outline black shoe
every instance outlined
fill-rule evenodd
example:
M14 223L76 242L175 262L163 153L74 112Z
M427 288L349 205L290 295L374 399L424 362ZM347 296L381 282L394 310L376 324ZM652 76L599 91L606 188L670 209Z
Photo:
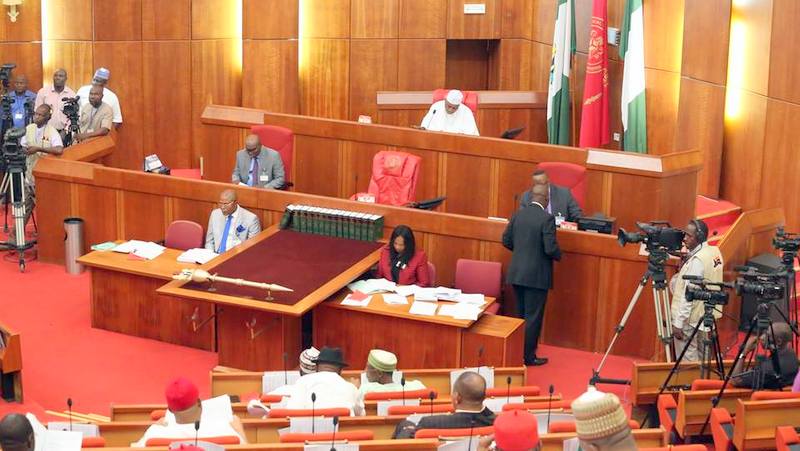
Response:
M534 357L533 359L527 362L526 363L527 366L541 366L547 364L549 360L547 358L541 357Z

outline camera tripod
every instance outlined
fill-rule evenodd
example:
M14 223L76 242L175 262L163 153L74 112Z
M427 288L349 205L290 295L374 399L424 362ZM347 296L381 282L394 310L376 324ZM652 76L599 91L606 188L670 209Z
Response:
M792 326L793 334L793 345L796 350L798 349L798 334L796 330L798 326L798 310L796 304L797 291L796 290L796 273L794 267L794 262L797 257L797 252L793 250L782 249L781 262L786 273L785 281L786 285L785 291L786 297L786 313L791 321L786 322Z
M648 266L635 291L620 322L615 328L615 332L600 363L591 378L589 384L594 385L600 383L630 385L630 380L602 378L600 373L614 345L624 329L631 314L648 282L652 280L652 288L658 337L665 347L667 362L672 362L671 344L672 344L671 308L664 266L668 258L667 250L659 248L649 249Z
M13 250L17 253L20 272L25 272L26 258L25 252L30 249L36 244L36 240L26 241L25 232L26 201L28 196L25 178L25 165L24 160L20 165L16 160L9 163L0 185L0 193L7 194L11 204L15 227L15 233L13 242L0 243L7 250Z

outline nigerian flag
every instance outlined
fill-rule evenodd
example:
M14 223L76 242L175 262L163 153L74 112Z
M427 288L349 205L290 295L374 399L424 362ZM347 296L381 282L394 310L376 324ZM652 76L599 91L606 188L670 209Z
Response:
M547 122L548 136L548 142L552 144L570 145L570 107L569 84L572 56L575 52L574 4L572 0L557 0L557 11L554 32L551 63L548 87Z
M624 60L624 67L621 102L622 123L624 132L623 141L623 150L647 153L647 137L645 91L644 47L643 30L643 11L642 0L626 0L625 17L624 15L619 50L620 55Z

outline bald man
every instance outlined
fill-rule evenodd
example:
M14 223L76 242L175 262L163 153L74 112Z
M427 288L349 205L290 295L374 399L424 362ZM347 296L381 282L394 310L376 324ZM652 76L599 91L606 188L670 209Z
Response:
M246 137L245 148L238 151L236 155L236 163L232 175L232 182L237 184L270 189L282 189L285 178L284 166L280 155L277 151L262 145L260 139L257 135L251 134Z
M435 131L439 131L478 136L479 132L471 109L463 104L464 94L458 90L450 90L444 99L433 103L428 112L420 124L419 128Z
M66 128L68 120L63 111L63 98L73 98L77 95L73 90L66 85L68 78L66 70L62 68L56 70L53 75L53 86L43 86L38 92L35 103L35 108L43 104L48 104L51 108L51 117L49 124L61 133Z
M93 85L89 93L89 102L80 108L79 117L79 132L76 136L77 141L83 141L91 138L108 135L112 127L113 110L108 104L103 101L104 95L104 87L97 85Z
M750 388L781 389L787 386L791 386L798 372L798 360L794 351L790 346L792 339L792 330L786 322L775 322L760 338L751 337L746 344L744 353L737 363L733 371L732 381L734 386L744 388ZM744 370L744 363L750 360L747 356L756 350L759 340L763 348L768 349L768 357L760 363L754 362L754 367L747 371ZM764 377L763 387L755 387L755 374L753 370L757 368Z
M5 416L0 422L0 448L3 451L33 451L35 447L34 431L30 422L24 415L13 413Z
M9 95L13 100L11 111L13 124L14 127L25 127L30 121L32 117L34 104L36 99L36 94L28 89L28 78L24 75L20 74L15 77L12 84L14 89Z
M213 210L210 216L206 235L205 248L220 254L257 235L261 230L260 222L255 214L239 206L235 190L229 189L222 192L218 203L218 208Z
M451 414L435 415L422 418L416 426L408 421L400 422L397 427L394 438L413 438L417 430L428 429L453 429L474 427L478 428L492 425L495 418L494 413L483 405L486 395L486 383L483 377L476 372L466 371L459 376L454 384L451 397L455 412Z

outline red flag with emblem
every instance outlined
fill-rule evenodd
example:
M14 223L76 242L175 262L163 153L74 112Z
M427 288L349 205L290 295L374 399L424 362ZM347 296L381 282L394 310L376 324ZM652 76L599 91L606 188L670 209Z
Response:
M607 0L593 0L593 9L591 24L582 108L579 147L598 147L608 143L610 139L608 96L608 64L607 41Z

